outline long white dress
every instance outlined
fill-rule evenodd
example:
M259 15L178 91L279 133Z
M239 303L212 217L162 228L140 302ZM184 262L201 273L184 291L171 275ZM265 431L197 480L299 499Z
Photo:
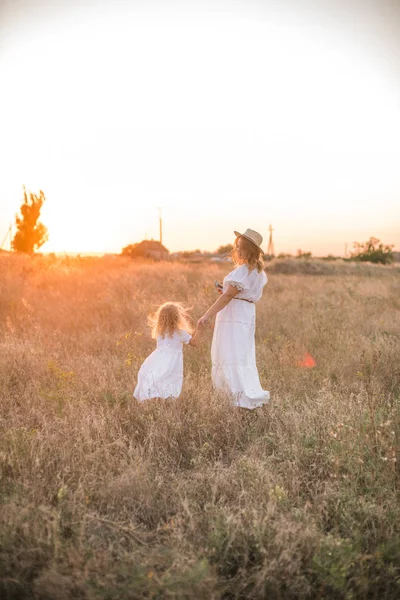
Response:
M192 336L187 332L183 330L178 330L170 337L166 335L166 337L158 336L157 341L157 348L146 359L139 370L137 383L133 395L137 400L142 401L153 398L159 398L178 397L182 391L183 373L183 344L188 344Z
M216 319L211 349L212 365L212 378L214 387L231 395L236 406L253 409L267 403L270 398L269 392L262 389L256 364L255 345L255 304L262 296L263 289L267 282L267 275L263 270L260 274L255 268L251 272L246 265L241 265L235 269L224 278L223 287L224 293L231 284L241 291L228 305L217 314ZM243 299L253 301L247 303Z

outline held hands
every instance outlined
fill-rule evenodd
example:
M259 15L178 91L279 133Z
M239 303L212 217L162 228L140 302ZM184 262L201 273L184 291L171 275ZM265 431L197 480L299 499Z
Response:
M230 299L226 302L221 304L222 299L218 299L210 309L198 320L197 325L198 329L203 329L208 326L212 326L211 322L214 316L228 303ZM214 285L221 296L223 294L223 285L218 282L219 281L214 281ZM238 293L238 291L235 292Z

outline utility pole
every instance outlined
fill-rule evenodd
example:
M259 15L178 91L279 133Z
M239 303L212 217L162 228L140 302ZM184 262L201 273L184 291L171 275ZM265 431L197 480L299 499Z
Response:
M9 249L11 252L12 246L12 224L10 223L6 234L4 238L0 247L0 249L3 249L3 247L8 237L9 239Z
M270 233L269 238L267 254L272 257L273 255L274 257L274 253L273 234L273 229L271 224L270 224L268 229Z
M159 239L161 245L162 243L162 207L157 207L157 208L159 212Z

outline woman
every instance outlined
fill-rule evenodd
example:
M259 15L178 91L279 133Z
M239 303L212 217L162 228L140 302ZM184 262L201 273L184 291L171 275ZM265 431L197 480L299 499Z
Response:
M213 316L217 315L214 330L211 353L212 359L212 379L215 388L226 392L232 395L236 406L249 409L254 409L268 402L270 397L269 392L262 389L260 384L255 355L255 303L261 298L263 289L268 280L263 266L261 245L263 237L255 231L247 229L243 235L235 231L236 238L232 254L236 268L224 278L222 295L199 320L198 325L203 327Z

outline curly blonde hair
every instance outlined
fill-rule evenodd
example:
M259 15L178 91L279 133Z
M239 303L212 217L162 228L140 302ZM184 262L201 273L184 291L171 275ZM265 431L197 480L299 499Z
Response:
M158 308L154 314L148 317L148 323L151 328L152 336L154 339L160 336L164 338L166 334L170 338L177 331L184 330L191 334L193 333L194 329L191 318L188 313L188 309L184 308L180 303L174 302L166 302Z
M234 263L237 266L247 263L250 271L256 268L259 273L264 270L264 264L262 256L262 250L255 244L246 238L242 236L237 236L234 242L232 251L231 256ZM238 242L240 238L242 241L242 252L243 250L247 258L240 258L238 250Z

